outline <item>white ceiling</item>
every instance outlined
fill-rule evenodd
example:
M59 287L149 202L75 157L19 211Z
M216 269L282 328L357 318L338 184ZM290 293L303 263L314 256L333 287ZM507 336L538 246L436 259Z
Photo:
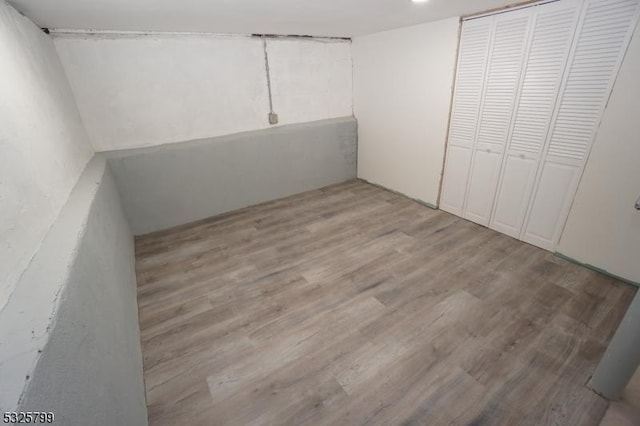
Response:
M432 0L417 5L409 0L8 0L11 4L42 27L65 29L82 29L128 31L148 31L285 34L350 37L456 16L471 14L515 3L519 0Z

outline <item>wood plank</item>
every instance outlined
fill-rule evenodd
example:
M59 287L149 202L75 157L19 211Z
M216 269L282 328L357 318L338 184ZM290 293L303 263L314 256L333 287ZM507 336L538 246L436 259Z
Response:
M549 253L441 211L429 209L409 199L360 181L351 181L136 238L139 313L150 425L232 425L497 424L598 425L609 404L584 386L635 293L633 287L557 258Z

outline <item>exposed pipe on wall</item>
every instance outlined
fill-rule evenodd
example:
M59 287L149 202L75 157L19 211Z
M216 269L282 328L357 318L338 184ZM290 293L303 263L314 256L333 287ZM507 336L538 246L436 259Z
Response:
M269 63L267 46L267 42L265 36L262 36L261 39L262 39L264 55L265 66L267 85L269 104L269 112L268 117L270 125L274 125L278 123L278 115L274 112L273 107L272 92L270 70Z

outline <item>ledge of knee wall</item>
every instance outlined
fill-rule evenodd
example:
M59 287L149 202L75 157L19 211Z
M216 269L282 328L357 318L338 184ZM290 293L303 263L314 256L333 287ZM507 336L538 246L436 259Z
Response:
M58 218L50 230L0 315L0 376L3 382L0 388L0 408L4 411L49 411L55 413L56 424L75 425L111 425L115 424L146 425L147 419L137 312L133 238L125 217L114 182L101 156L96 156L85 169Z
M103 153L115 178L133 234L139 235L180 225L268 201L356 178L357 146L357 132L356 121L352 116L299 124L287 125L268 129L144 148L107 152Z

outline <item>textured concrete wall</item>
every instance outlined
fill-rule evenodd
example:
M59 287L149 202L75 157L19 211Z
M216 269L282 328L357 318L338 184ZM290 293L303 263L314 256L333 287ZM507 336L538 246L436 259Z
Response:
M88 133L97 151L137 148L219 136L273 127L268 122L269 103L263 44L261 39L242 36L199 34L76 34L53 33L53 39L67 74ZM285 125L341 117L352 114L352 71L350 42L344 40L282 39L267 39L273 107L279 118L279 125Z
M356 123L352 117L326 120L226 136L140 149L106 152L110 168L114 174L133 233L137 235L155 231L213 216L222 213L355 178L357 142Z
M591 379L590 385L599 394L609 399L619 399L640 365L640 323L640 292L637 292Z
M23 411L50 411L56 414L56 425L147 425L147 418L138 327L133 239L120 203L116 187L103 159L98 156L91 161L29 268L24 275L5 310L0 314L0 340L12 344L0 346L0 376L2 380L4 410L13 409L12 399L24 389L16 408Z
M4 1L0 0L0 310L4 306L66 201L76 182L93 153L64 71L49 37L27 18L20 14Z

